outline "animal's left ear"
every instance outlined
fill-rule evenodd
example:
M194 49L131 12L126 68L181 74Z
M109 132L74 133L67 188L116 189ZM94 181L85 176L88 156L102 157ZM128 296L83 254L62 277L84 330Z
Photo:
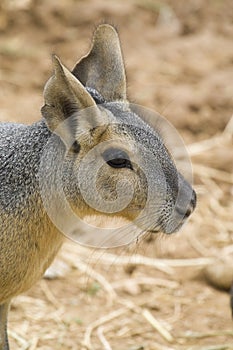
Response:
M84 86L96 89L103 97L107 102L119 100L126 100L126 81L124 65L121 50L118 34L114 28L107 24L98 26L94 34L92 46L90 52L77 63L72 72L76 77Z
M50 130L60 136L65 144L70 145L75 141L80 134L84 134L91 139L91 130L97 126L104 124L104 119L94 100L82 84L60 61L57 56L53 56L54 74L45 85L44 94L45 103L41 110L43 116Z

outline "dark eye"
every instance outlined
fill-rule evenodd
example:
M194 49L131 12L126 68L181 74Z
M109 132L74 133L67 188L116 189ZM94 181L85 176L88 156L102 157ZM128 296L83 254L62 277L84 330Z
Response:
M102 155L104 159L108 165L114 168L127 168L132 169L132 165L126 152L119 149L111 148L110 148L105 151L104 151Z

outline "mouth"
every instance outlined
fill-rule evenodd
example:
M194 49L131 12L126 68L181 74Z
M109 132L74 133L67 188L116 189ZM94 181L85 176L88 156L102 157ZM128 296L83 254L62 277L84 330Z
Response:
M169 235L178 232L182 227L186 221L187 220L182 220L181 222L179 219L179 221L175 223L176 222L171 222L160 224L160 226L156 228L150 229L146 232L153 234L156 234L161 233L167 235Z
M149 230L146 232L154 234L161 232L162 231L158 229L156 230Z

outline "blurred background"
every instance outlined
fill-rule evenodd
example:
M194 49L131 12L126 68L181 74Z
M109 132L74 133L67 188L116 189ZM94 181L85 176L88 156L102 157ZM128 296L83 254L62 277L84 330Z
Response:
M0 120L30 123L39 120L41 107L43 103L43 87L52 73L51 54L56 53L70 70L78 59L88 52L94 28L100 23L107 22L115 25L119 32L127 71L128 93L130 101L152 108L169 120L178 130L184 140L193 163L194 186L198 194L198 205L196 211L181 232L171 237L149 237L129 247L111 251L90 251L71 242L67 242L49 274L26 294L16 298L13 303L9 326L12 349L81 349L110 350L233 349L233 334L228 292L233 274L233 150L233 83L233 4L231 0L182 0L178 1L136 0L0 0Z

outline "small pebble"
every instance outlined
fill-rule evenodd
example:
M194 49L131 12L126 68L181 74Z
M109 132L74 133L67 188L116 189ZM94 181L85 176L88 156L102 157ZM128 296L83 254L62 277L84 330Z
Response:
M43 277L46 279L52 280L55 279L62 277L63 277L68 273L71 268L66 263L62 261L57 259L53 263L46 271Z
M212 265L207 266L203 271L206 279L208 283L219 289L225 290L229 291L233 282L233 256L229 256L225 257L222 257L218 259L215 260Z

